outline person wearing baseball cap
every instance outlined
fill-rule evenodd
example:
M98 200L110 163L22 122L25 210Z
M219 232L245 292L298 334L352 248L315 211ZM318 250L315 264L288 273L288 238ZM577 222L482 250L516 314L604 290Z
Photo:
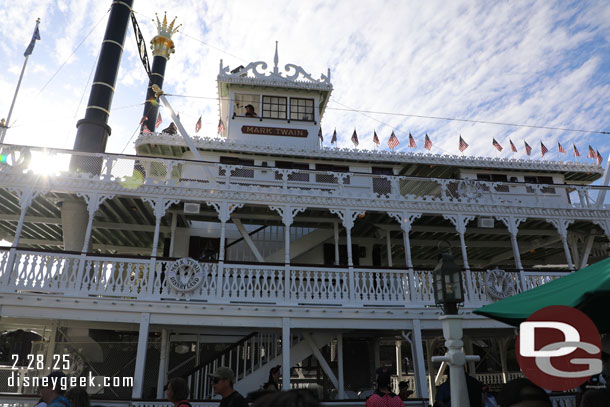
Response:
M65 396L65 388L67 380L67 376L61 371L52 371L47 377L48 382L46 386L42 386L40 390L42 402L43 400L48 407L71 407L71 404Z
M219 407L248 407L248 404L242 395L233 388L233 385L235 381L235 375L231 368L222 366L216 369L214 373L210 374L212 381L214 393L220 395L222 398Z

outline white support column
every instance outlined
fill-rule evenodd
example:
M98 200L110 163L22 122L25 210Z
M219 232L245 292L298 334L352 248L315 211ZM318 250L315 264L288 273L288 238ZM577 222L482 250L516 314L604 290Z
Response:
M443 217L453 223L459 235L461 251L463 262L463 266L465 270L467 290L466 288L467 295L466 296L471 302L475 300L474 292L475 292L469 265L468 261L467 248L465 240L466 225L476 217L474 216L466 216L462 214L458 214L456 215L443 215Z
M516 267L519 271L521 291L525 291L528 289L521 261L519 247L518 248L517 237L519 224L525 221L527 218L516 218L513 216L509 216L505 217L495 217L504 223L507 228L511 238L511 243Z
M282 390L286 391L290 390L290 370L291 366L290 361L290 348L291 344L290 323L290 318L284 316L282 319Z
M567 237L567 233L568 233L567 229L570 224L574 222L574 220L570 220L563 218L558 218L556 219L548 219L548 221L555 226L561 238L563 245L565 255L567 264L570 270L574 272L574 266L568 244Z
M355 284L356 286L353 262L352 244L351 235L351 231L354 225L354 222L357 216L364 215L365 211L359 211L351 209L332 209L331 207L330 212L339 216L346 231L347 256L348 268L349 294L349 299L353 304L356 300L355 295Z
M409 296L411 301L414 302L418 300L415 287L416 287L413 267L412 256L410 245L410 238L409 236L413 221L421 216L421 213L413 213L403 212L401 213L388 213L388 215L397 220L403 233L403 242L405 254L406 267L408 268L409 282Z
M49 334L49 341L46 353L45 363L45 367L44 376L50 373L53 362L54 363L53 359L54 355L60 352L55 352L56 344L57 331L59 326L59 321L52 321L51 328Z
M403 332L403 337L410 343L414 370L414 378L417 398L430 399L430 395L429 388L427 384L423 345L424 347L424 343L421 332L421 322L417 319L413 319L413 331L406 336ZM432 399L429 404L433 404Z
M340 261L339 248L339 227L338 222L333 222L334 236L334 242L335 260L334 264L338 266Z
M230 203L226 201L220 202L212 202L207 204L214 207L221 223L221 232L219 252L219 259L217 271L216 294L218 300L222 300L223 292L224 264L226 247L225 245L226 235L226 224L230 218L232 212L237 209L243 207L244 203L238 204Z
M345 399L345 385L344 376L343 341L343 337L342 333L337 333L337 353L338 375L338 399L340 400Z
M392 257L391 238L391 232L388 228L388 230L386 230L386 239L387 257L387 261L388 267L393 267Z
M162 328L161 333L161 342L160 353L159 368L157 386L157 399L160 400L165 399L164 392L164 387L166 383L167 371L167 365L168 349L169 337L167 328Z
M434 366L432 362L432 345L431 340L427 340L424 342L426 349L426 361L428 369L427 377L427 381L430 404L434 406L435 400L436 390L434 382L434 376L435 378L434 370Z
M579 268L580 262L579 252L578 247L578 241L579 239L575 236L569 236L568 238L568 242L573 262L575 268Z
M403 373L402 370L402 341L396 339L395 344L396 368L396 374L399 378L399 381Z
M151 257L156 258L157 256L160 228L160 224L161 220L165 214L167 209L173 204L181 202L179 200L165 199L161 197L156 198L143 198L143 201L149 203L152 207L155 218L155 226L152 249Z
M270 209L277 212L281 216L284 227L284 241L285 245L284 252L285 256L284 257L285 268L284 273L284 298L286 302L290 302L291 298L290 293L290 285L291 281L290 268L290 227L297 213L304 211L307 208L297 208L287 205L283 207L277 207L271 206Z
M506 384L508 380L507 361L506 355L507 356L506 346L508 339L509 338L499 338L497 341L499 348L500 357L502 374L503 383Z
M171 226L170 233L170 244L169 255L170 257L174 257L175 240L175 235L177 227L177 220L178 216L176 212L172 212Z
M132 391L132 399L141 399L142 397L144 375L149 331L150 313L142 313L140 323L135 369L134 372L134 383Z
M590 233L586 241L584 246L584 250L581 259L579 269L580 269L584 268L587 264L590 253L592 249L595 237L596 236L591 233Z

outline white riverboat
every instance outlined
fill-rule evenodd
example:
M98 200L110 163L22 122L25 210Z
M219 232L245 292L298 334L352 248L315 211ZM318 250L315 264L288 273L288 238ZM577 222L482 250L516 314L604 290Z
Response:
M219 365L230 365L237 374L236 388L245 394L260 388L272 366L281 365L283 386L316 388L324 399L356 399L370 394L376 366L391 365L397 381L408 380L418 399L432 399L445 367L431 362L431 356L443 354L438 308L434 304L432 271L438 260L437 242L447 240L464 275L465 301L459 312L464 315L465 351L482 356L482 363L469 363L469 370L493 388L520 374L513 355L514 329L471 313L474 309L508 295L535 287L607 256L610 227L610 208L605 202L605 187L593 185L604 173L600 165L321 147L318 134L332 88L330 70L317 79L293 63L280 70L276 49L274 65L256 62L232 70L221 62L217 78L221 123L219 135L190 138L168 133L141 133L136 142L136 155L1 145L0 182L0 237L12 243L0 249L0 326L3 331L0 391L8 401L20 394L32 394L33 388L16 383L9 387L5 378L15 373L8 355L41 354L47 369L56 354L68 354L72 374L133 379L133 386L89 386L100 400L136 400L136 405L159 405L142 400L162 400L167 377L187 376L195 400L212 399L209 374ZM21 379L43 374L41 370L29 370L19 364L17 374ZM245 113L250 104L257 116Z

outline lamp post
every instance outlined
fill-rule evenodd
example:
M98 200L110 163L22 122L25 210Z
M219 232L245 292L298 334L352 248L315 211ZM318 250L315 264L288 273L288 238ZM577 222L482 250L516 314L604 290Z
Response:
M464 302L464 298L462 272L459 266L455 264L448 243L445 248L441 248L442 241L439 245L440 254L438 263L433 272L435 304L442 307L444 315L438 318L441 322L447 350L445 356L432 356L432 362L446 362L450 368L450 381L451 403L453 407L469 407L469 402L464 366L467 361L478 361L480 356L466 356L462 349L463 345L462 316L458 315L458 305Z

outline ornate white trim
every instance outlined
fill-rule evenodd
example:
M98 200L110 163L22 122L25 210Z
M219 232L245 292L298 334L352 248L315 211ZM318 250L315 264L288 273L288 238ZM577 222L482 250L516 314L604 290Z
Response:
M388 212L388 215L398 221L401 227L404 232L409 233L412 226L412 222L422 216L422 213L400 212Z
M165 199L162 197L157 198L153 198L143 197L142 200L150 204L153 209L153 212L156 218L160 218L164 216L167 209L172 205L180 202L180 199Z
M87 205L87 208L90 215L96 213L100 206L105 200L114 198L116 194L100 194L96 192L90 193L81 192L77 192L76 195L84 199Z
M517 236L519 224L525 221L528 218L517 218L513 216L495 216L495 218L503 222L507 228L510 234L516 237Z
M330 208L329 209L330 212L337 215L341 219L342 223L345 228L350 230L353 228L356 217L366 214L366 210L362 210L349 208L344 209Z
M473 220L477 216L471 215L469 216L461 214L443 214L443 217L451 222L455 226L458 233L462 235L466 232L466 225Z
M557 218L553 219L552 218L547 220L550 223L556 228L560 236L565 239L567 236L567 228L568 228L570 224L574 222L574 219Z
M282 207L278 206L269 206L270 209L277 212L280 215L285 226L290 226L293 222L294 218L297 214L306 210L306 207L298 207L286 206Z
M265 72L268 66L266 62L262 61L251 62L246 66L232 72L229 66L224 66L222 58L220 61L219 73L217 78L219 82L230 83L281 87L300 88L331 91L332 87L330 80L330 68L326 75L321 74L320 79L315 79L307 72L302 67L295 64L286 64L284 67L285 73L280 72L278 65L279 60L276 40L276 45L273 70Z
M569 162L479 157L417 153L402 151L397 152L381 150L376 151L351 148L340 148L324 147L320 149L301 149L286 147L244 144L221 138L204 138L195 136L193 140L196 146L204 150L216 149L234 152L251 153L271 155L289 155L300 157L357 161L369 161L389 163L416 163L430 165L444 165L471 168L483 167L488 168L546 171L596 173L603 175L603 169L600 165ZM140 135L135 143L136 147L148 144L157 144L187 147L182 136L152 133Z

